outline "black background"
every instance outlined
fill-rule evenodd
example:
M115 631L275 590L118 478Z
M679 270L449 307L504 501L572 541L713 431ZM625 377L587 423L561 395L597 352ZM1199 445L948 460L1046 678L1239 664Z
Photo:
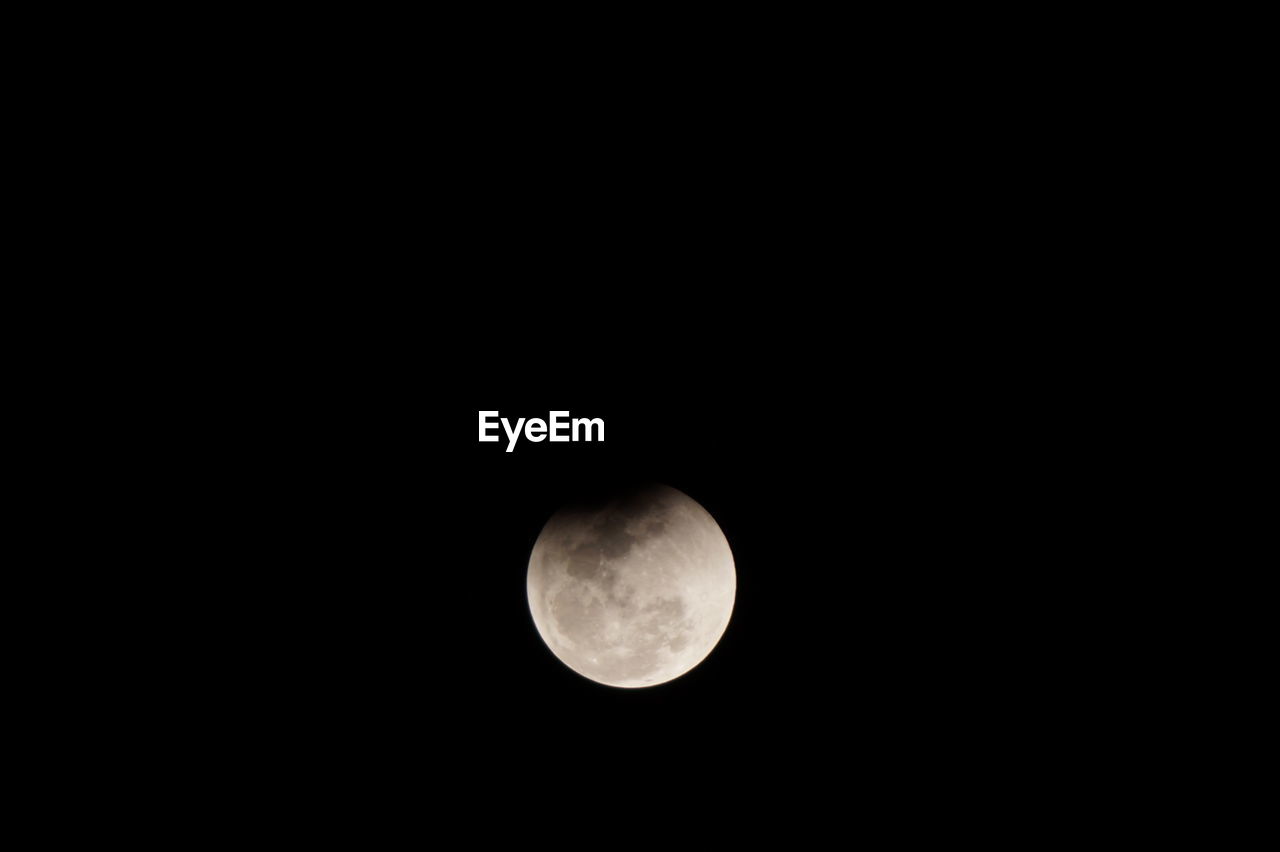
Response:
M1057 684L1072 676L1060 652L1077 634L1053 632L1069 585L1086 582L1061 535L1060 506L1037 499L1029 479L1062 476L1046 448L1010 429L1040 415L1023 395L1015 410L1004 395L1023 378L956 352L954 336L909 336L886 313L882 332L820 339L801 354L783 348L691 350L689 329L671 329L672 349L626 361L601 358L594 342L575 341L571 351L522 346L419 374L403 348L372 343L358 370L337 361L316 388L264 387L249 451L212 461L238 499L218 510L231 535L208 568L205 601L216 600L206 659L230 690L197 683L193 699L214 718L207 745L303 784L349 790L352 777L373 800L432 795L437 805L473 811L487 802L535 803L571 795L582 811L607 821L616 809L691 807L690 797L746 808L761 820L782 805L837 812L855 798L863 810L908 810L923 797L961 810L974 784L1008 783L1076 736L1061 714L1079 698ZM542 525L563 504L601 486L640 479L665 483L693 497L713 515L733 549L738 580L734 612L723 638L703 663L675 681L645 689L612 689L579 676L554 658L531 621L525 585L528 557ZM606 423L602 443L479 443L476 414L494 409L510 420L564 410Z
M369 120L339 121L326 86L310 122L273 90L257 116L211 129L201 98L177 136L213 139L206 156L169 133L138 154L162 175L140 204L165 224L104 241L97 266L148 271L159 294L105 295L148 332L108 331L138 362L104 376L107 392L140 375L148 416L120 401L85 414L83 433L105 422L129 431L157 469L140 476L130 453L103 448L121 469L92 495L127 515L112 537L71 530L94 546L87 596L128 648L86 647L101 671L68 728L99 725L130 767L135 740L151 742L158 759L143 770L180 799L188 790L170 779L200 777L216 810L311 811L281 824L319 826L357 801L435 826L462 817L472 840L512 824L533 837L596 840L697 815L739 840L763 823L789 827L788 848L812 827L949 832L969 815L991 827L1034 805L1045 781L1088 759L1098 721L1115 727L1117 685L1144 671L1145 648L1114 655L1104 625L1142 611L1115 579L1144 554L1103 539L1136 515L1131 459L1150 436L1116 428L1162 354L1105 385L1093 380L1098 341L1150 323L1146 299L1128 316L1114 294L1136 273L1103 256L1132 226L1091 162L1116 134L1074 133L1040 83L984 103L978 95L1026 78L1019 63L989 63L990 84L906 58L864 58L855 90L830 97L811 81L781 82L774 71L699 90L676 122L667 98L651 98L655 122L605 81L554 110L532 76L501 74L502 99L451 84L378 105L380 85L343 87ZM544 647L530 619L523 585L529 552L545 519L585 488L637 477L678 487L709 510L729 538L739 577L734 615L722 641L701 665L672 683L644 690L612 690L576 676ZM477 410L525 418L563 409L607 422L604 444L478 444ZM817 66L835 53L807 50L806 76L844 81ZM502 126L446 115L449 98ZM128 599L130 607L95 606L99 587Z
M1116 554L1082 548L1080 530L1115 520L1082 487L1094 473L1073 436L1101 426L1035 390L1053 375L1051 352L1028 358L1031 328L1004 335L981 324L986 302L908 295L810 303L804 316L761 310L749 321L717 312L628 312L626 325L585 318L552 326L530 321L523 337L464 322L447 337L451 314L378 307L370 331L339 339L321 325L314 346L299 334L275 357L252 357L227 406L204 397L158 424L198 421L213 439L172 475L201 486L197 502L165 498L166 559L195 548L194 567L138 591L166 627L140 636L159 694L140 724L172 733L172 759L264 801L308 808L326 802L432 813L481 823L495 813L532 820L570 808L574 819L608 828L624 816L652 829L674 816L728 817L747 835L758 824L816 830L848 814L933 829L998 809L1032 807L1038 788L1024 784L1090 754L1092 731L1115 711L1105 693L1081 681L1119 683L1140 665L1094 669ZM616 690L582 678L558 661L538 636L526 600L527 559L543 524L561 505L605 484L640 479L665 483L695 498L719 523L734 553L738 582L734 613L721 642L695 670L658 687ZM479 443L477 411L494 409L510 420L561 410L606 422L603 443Z
M1072 551L1073 532L1098 520L1067 484L1082 471L1078 435L1105 427L1043 392L1077 349L1054 345L1056 296L1032 300L1017 288L963 286L955 277L982 256L984 277L1027 268L1031 235L997 251L972 232L901 218L942 214L916 208L898 184L842 219L822 204L758 204L708 218L697 204L658 201L723 196L733 176L691 187L659 182L625 220L598 217L586 196L535 210L555 187L548 183L495 204L473 192L426 224L399 215L338 238L304 230L286 254L309 258L336 286L233 299L236 321L218 329L205 370L189 368L172 384L200 390L190 410L169 409L156 432L194 422L210 434L171 475L200 489L209 507L170 504L201 527L171 526L175 551L197 544L199 566L163 613L200 640L164 667L190 684L164 707L199 708L201 747L266 797L281 787L462 810L470 818L546 797L580 817L735 810L740 827L809 808L830 816L963 807L992 782L1004 802L1031 768L1052 765L1094 710L1064 685L1080 674L1064 653L1090 626L1064 623L1064 601L1100 589L1094 562ZM586 488L639 478L679 488L711 512L732 546L739 578L733 620L705 662L674 682L641 690L610 689L578 676L552 656L532 624L524 589L528 555L545 520ZM478 443L477 411L545 418L552 409L605 420L606 441L597 443ZM407 261L381 245L417 241L435 252ZM420 266L434 270L428 283L398 284ZM647 178L634 174L623 197L632 198Z
M375 805L425 802L475 818L510 804L571 801L578 816L734 808L743 827L811 808L833 818L849 809L912 821L921 802L959 818L977 797L988 805L1020 799L1023 779L1059 765L1109 710L1097 693L1078 690L1110 587L1109 567L1120 554L1081 551L1079 531L1116 521L1096 501L1085 437L1107 425L1042 388L1059 388L1060 355L1047 314L995 296L901 285L767 294L787 283L778 246L758 270L742 258L722 276L754 284L740 293L699 290L685 277L643 288L644 275L619 273L612 284L578 275L581 291L532 281L514 290L468 283L470 300L450 303L433 291L375 299L319 296L253 303L259 333L218 343L206 375L184 365L183 383L200 389L189 408L170 407L151 427L158 434L195 422L210 438L183 448L169 475L200 490L195 503L158 488L172 558L194 547L196 567L145 590L171 634L194 640L159 644L164 695L145 723L179 719L181 741L265 799L283 792L302 802L352 795ZM536 633L525 596L527 559L543 523L563 504L600 485L635 478L665 483L695 498L719 523L733 551L739 584L731 624L710 657L683 677L656 687L628 691L595 684L560 664ZM494 409L510 420L561 410L606 421L604 443L478 443L477 411ZM867 254L864 277L888 279L894 261ZM679 268L680 253L648 256L654 267Z

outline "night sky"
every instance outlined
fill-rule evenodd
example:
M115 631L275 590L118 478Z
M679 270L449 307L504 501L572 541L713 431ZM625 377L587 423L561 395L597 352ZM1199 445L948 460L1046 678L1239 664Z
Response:
M1055 684L1069 637L1047 627L1058 614L1050 591L1068 567L1063 552L1045 545L1039 503L1026 500L1009 465L994 463L989 433L966 423L953 402L863 371L827 370L802 381L762 370L732 384L710 372L679 383L655 375L624 394L618 382L440 382L428 396L396 395L402 372L368 384L353 376L354 394L392 403L337 411L324 441L302 440L306 417L281 434L268 474L253 472L257 489L229 508L245 538L225 553L225 623L206 641L226 691L207 689L203 702L224 725L210 730L208 746L309 779L366 778L370 790L473 813L520 804L526 817L561 807L597 825L624 818L645 826L710 802L733 803L739 827L783 820L808 809L828 819L852 809L902 815L939 790L964 790L995 767L1008 779L1075 736L1049 715L1074 701ZM662 482L691 496L715 518L733 550L738 582L732 620L711 655L687 674L653 688L617 689L595 683L571 671L543 644L530 615L525 586L529 554L544 523L561 507L636 481ZM477 411L496 410L511 420L561 410L606 421L602 443L478 443ZM242 532L250 521L270 536Z

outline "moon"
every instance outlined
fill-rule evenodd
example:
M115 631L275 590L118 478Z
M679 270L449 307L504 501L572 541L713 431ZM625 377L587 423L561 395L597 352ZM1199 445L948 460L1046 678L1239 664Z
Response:
M601 684L626 688L648 687L674 680L700 664L718 643L729 622L736 596L736 572L730 545L712 516L687 494L663 485L651 485L612 494L607 500L587 506L566 506L550 518L537 539L528 562L527 589L530 608L537 631L556 657L575 672Z

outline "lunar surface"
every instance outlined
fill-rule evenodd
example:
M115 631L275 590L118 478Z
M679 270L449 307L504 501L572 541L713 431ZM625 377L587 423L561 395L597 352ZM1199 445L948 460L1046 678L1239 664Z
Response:
M691 498L674 488L656 485L613 495L606 503L562 508L546 524L532 549L526 587L533 619L542 638L560 660L580 675L610 686L633 688L661 684L683 675L703 661L721 638L730 620L736 593L736 573L729 543L710 514Z

